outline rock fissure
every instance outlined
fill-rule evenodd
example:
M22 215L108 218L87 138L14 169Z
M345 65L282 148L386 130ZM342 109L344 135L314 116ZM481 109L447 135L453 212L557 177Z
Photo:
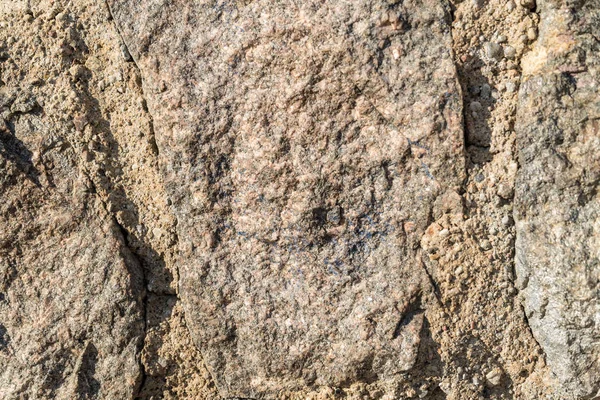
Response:
M135 249L131 248L128 243L128 238L130 234L125 227L120 224L114 214L112 217L115 224L119 229L123 242L133 256L140 269L143 280L143 293L141 301L142 305L142 313L144 326L139 349L139 354L143 353L148 327L148 282L146 276L146 268L142 259L136 252ZM147 376L144 363L141 361L141 355L139 361L140 373L140 381L139 385L134 393L134 398L139 398L140 393L142 393L146 380Z

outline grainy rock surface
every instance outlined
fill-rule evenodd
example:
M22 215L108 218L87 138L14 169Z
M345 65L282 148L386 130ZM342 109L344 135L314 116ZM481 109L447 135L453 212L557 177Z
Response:
M581 2L543 1L540 6L539 40L524 61L523 82L519 98L517 126L520 168L517 184L516 213L517 227L516 268L518 283L525 301L525 311L534 335L544 350L548 363L567 392L580 398L590 398L600 395L600 266L599 262L600 204L597 192L600 180L600 99L598 92L600 81L600 1Z
M341 386L357 380L392 380L415 364L422 324L421 293L429 283L419 262L418 243L437 197L459 187L464 173L461 96L452 58L449 11L438 1L390 6L386 3L356 4L343 1L290 3L254 2L248 5L175 3L160 7L160 2L130 2L112 2L113 12L131 52L141 69L147 92L156 93L149 105L155 122L167 186L178 221L182 299L191 331L224 396L255 397L316 386ZM180 24L181 15L188 15L189 23Z
M15 399L204 399L237 398L292 399L594 399L599 390L598 227L598 58L600 15L598 1L423 0L355 2L340 0L308 1L17 0L0 2L0 398Z
M184 392L189 398L214 396L214 385L206 379L202 359L190 339L181 316L180 306L175 307L177 274L172 258L177 237L158 169L151 117L147 112L138 69L123 56L125 48L105 4L91 1L17 1L0 3L0 165L1 171L0 269L0 398L102 398L111 399L132 398L139 392L173 398ZM150 350L163 358L146 355ZM185 376L191 372L196 376L193 380ZM171 354L162 357L167 348Z
M3 26L0 33L2 43L0 101L0 191L2 198L0 209L0 396L4 399L23 398L53 398L72 399L81 396L113 398L131 398L140 384L141 370L136 358L143 336L144 329L142 295L144 282L139 262L126 245L121 231L103 199L95 193L93 180L83 166L81 149L75 142L74 136L84 134L73 119L75 114L88 119L94 112L86 85L79 81L71 62L84 45L72 20L66 18L59 21L65 29L72 29L65 36L64 48L47 57L44 52L60 45L60 41L42 34L42 29L29 13L2 14ZM19 26L19 37L10 34Z

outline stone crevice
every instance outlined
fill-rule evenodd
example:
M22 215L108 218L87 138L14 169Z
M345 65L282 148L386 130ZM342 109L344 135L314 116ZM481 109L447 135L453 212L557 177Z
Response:
M143 291L141 300L142 304L143 322L143 334L141 338L139 350L140 356L144 348L144 345L148 329L148 283L146 271L142 258L137 254L135 249L129 246L128 241L129 232L127 230L123 225L119 223L118 219L113 215L112 217L114 224L118 227L121 234L123 243L127 247L139 266L143 281ZM140 382L136 391L133 398L137 398L141 392L147 379L146 367L140 357L139 361L140 373Z
M160 155L160 150L156 142L155 135L156 135L152 113L149 110L145 85L143 84L144 77L136 59L136 55L129 52L129 48L123 36L114 16L109 2L106 0L104 2L112 24L118 33L121 42L124 47L123 54L125 58L132 63L140 77L139 87L143 95L142 100L142 105L147 117L149 120L149 137L152 148L157 159ZM146 369L144 363L140 360L142 371L142 381L138 391L138 396L143 396L146 389L147 379ZM148 280L145 278L146 290L144 297L145 326L148 330L148 293L154 293L148 287ZM177 249L179 240L176 228L173 232L173 242L171 246L172 249ZM179 292L179 283L175 282L175 293L172 295L178 303L180 301ZM178 262L174 263L175 279L179 279L179 271ZM184 328L190 332L187 326L187 319L183 317ZM167 193L167 204L170 205L171 203ZM144 353L144 346L141 347L140 353ZM208 367L208 372L212 375L212 371ZM120 225L123 230L127 232L125 228ZM154 310L160 313L162 310ZM214 377L211 377L211 381L214 381ZM185 312L182 309L182 312L185 316Z

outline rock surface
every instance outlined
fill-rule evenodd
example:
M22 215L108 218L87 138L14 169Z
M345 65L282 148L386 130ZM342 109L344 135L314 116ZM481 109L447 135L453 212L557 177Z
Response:
M356 2L333 0L299 2L143 0L19 0L0 3L0 398L177 399L259 398L270 399L594 399L600 389L597 244L598 120L597 67L599 12L598 1L424 0Z
M166 186L173 203L182 254L180 265L182 299L192 333L223 396L258 397L315 386L339 386L358 380L392 379L415 364L423 317L419 302L423 285L429 284L419 262L417 246L437 197L460 186L464 173L460 93L452 59L449 14L440 1L429 1L393 6L383 2L362 5L341 1L290 3L257 1L250 4L200 3L109 2L130 51L142 71L145 92L156 93L148 103L154 119Z
M171 259L175 242L174 219L167 209L167 200L158 171L151 117L147 113L138 69L124 58L123 44L104 2L80 1L13 1L0 4L0 262L0 398L102 398L111 399L132 398L141 393L166 397L185 393L189 398L214 398L214 389L198 352L192 344L179 309L171 304L176 298L176 268ZM184 368L198 377L191 380L182 372ZM159 359L167 349L172 353ZM151 350L157 357L146 355Z
M520 167L517 185L516 209L517 231L516 258L517 283L525 299L525 309L531 329L545 352L548 363L566 390L579 398L593 398L600 395L600 200L597 194L600 180L600 99L597 92L600 82L600 1L581 2L543 1L540 6L539 40L523 62L523 83L519 98L517 127Z
M71 62L69 53L54 53L56 58L41 58L45 46L55 44L53 40L42 36L38 26L32 24L31 14L2 15L4 27L0 31L3 44L10 31L7 26L21 26L20 36L9 41L11 46L2 48L0 99L0 230L0 399L25 398L132 398L140 384L141 372L136 356L142 342L144 329L142 295L144 282L139 262L126 245L121 231L105 202L94 193L94 184L81 164L82 155L72 138L82 133L72 121L72 114L86 115L87 92L68 68ZM82 45L75 30L71 39L74 46ZM62 20L66 28L74 25L72 21ZM53 62L51 68L43 62Z

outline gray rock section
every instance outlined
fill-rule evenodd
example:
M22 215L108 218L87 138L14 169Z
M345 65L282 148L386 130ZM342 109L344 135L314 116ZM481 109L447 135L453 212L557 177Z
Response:
M547 362L561 383L566 398L594 398L600 390L600 202L598 195L600 176L600 104L598 94L600 79L600 1L544 2L538 4L540 12L539 38L532 51L523 61L523 82L520 93L517 127L520 168L516 191L515 217L517 224L516 263L517 283L524 298L525 310L533 333L545 352Z
M464 178L462 103L453 63L447 3L438 0L353 2L338 0L293 2L249 1L129 1L108 1L128 49L142 73L167 188L178 223L180 254L180 289L189 327L223 396L263 397L319 385L346 386L355 382L392 381L415 364L423 318L420 296L427 283L417 250L437 196L456 190Z

